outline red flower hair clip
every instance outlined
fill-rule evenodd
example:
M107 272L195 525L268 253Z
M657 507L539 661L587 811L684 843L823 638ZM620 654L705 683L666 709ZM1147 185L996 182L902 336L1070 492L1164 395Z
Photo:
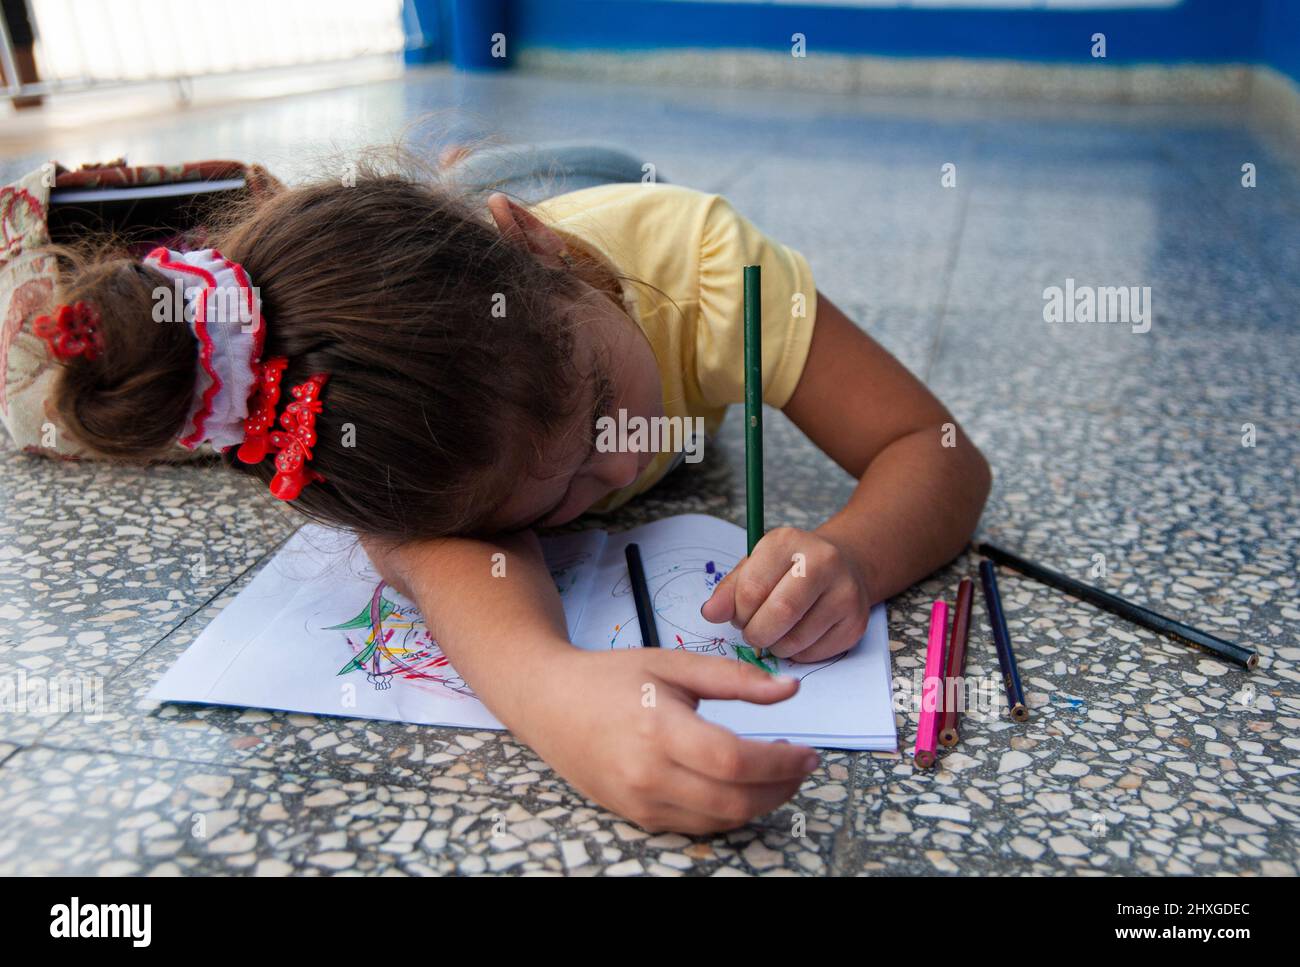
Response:
M256 391L249 407L249 416L243 421L244 439L238 451L238 457L243 463L254 464L263 460L270 448L268 435L274 428L276 410L281 392L281 377L288 363L287 357L274 357L261 364L259 376L255 385Z
M275 357L262 364L257 391L249 416L244 422L245 438L238 451L238 458L245 463L259 463L268 453L278 451L275 460L276 473L270 484L272 494L282 500L294 500L308 483L325 480L323 476L308 467L316 440L315 419L322 411L321 395L329 374L317 373L291 389L292 399L278 419L281 430L275 430L275 412L281 393L281 379L288 360L284 357Z
M55 357L66 360L84 356L87 360L94 361L103 351L99 311L92 305L81 300L71 305L60 305L53 315L38 316L33 322L33 333L46 341Z
M325 480L322 476L307 466L312 458L311 448L316 444L315 419L323 410L320 396L329 374L317 373L291 389L295 401L287 405L279 421L284 430L272 432L269 436L271 445L280 450L275 459L277 471L270 484L271 492L281 500L294 500L308 483Z

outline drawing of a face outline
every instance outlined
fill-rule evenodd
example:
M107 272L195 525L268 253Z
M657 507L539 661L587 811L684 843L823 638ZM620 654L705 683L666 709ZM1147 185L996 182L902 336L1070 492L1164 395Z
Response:
M643 562L663 646L709 655L728 656L741 660L741 648L749 650L739 632L730 626L713 624L700 616L695 601L702 602L739 562L734 556L705 547L674 547L646 557ZM638 647L640 643L639 625L634 610L631 616L612 630L610 648ZM843 654L825 661L806 664L777 659L777 672L801 680L843 659ZM631 597L630 579L625 575L613 586L611 597Z

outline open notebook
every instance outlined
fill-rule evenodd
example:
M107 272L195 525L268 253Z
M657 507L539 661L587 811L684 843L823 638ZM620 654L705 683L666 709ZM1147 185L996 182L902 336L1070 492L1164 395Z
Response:
M381 581L352 536L313 525L302 528L219 616L212 622L150 692L151 699L256 707L477 729L501 727L431 639L415 607ZM756 660L734 627L706 622L698 612L714 587L745 553L745 531L708 515L681 515L615 534L592 531L549 537L543 540L547 561L562 597L571 638L577 646L591 650L642 646L625 564L624 546L633 540L640 544L663 646L748 661ZM895 750L897 742L891 696L885 609L877 605L863 640L846 655L814 665L767 660L768 668L802 679L796 696L772 707L712 699L699 705L702 716L749 737L789 740L829 748Z

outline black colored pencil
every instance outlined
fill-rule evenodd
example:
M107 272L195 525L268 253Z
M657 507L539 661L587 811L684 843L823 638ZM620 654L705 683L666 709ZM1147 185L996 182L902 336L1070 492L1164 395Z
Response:
M1258 655L1254 650L1232 643L1104 591L1026 560L1012 553L984 542L978 548L981 553L1028 576L1150 630L1169 636L1250 670L1258 666Z
M982 560L979 567L989 620L993 631L995 644L1002 672L1011 717L1016 721L1025 721L1030 715L1024 700L1023 691L1003 612L993 561Z
M660 644L654 612L638 544L630 542L625 549L630 583L642 639L642 647L660 648Z
M747 554L752 555L756 545L764 535L762 403L763 399L761 337L761 265L748 265L743 268L743 337L745 432Z

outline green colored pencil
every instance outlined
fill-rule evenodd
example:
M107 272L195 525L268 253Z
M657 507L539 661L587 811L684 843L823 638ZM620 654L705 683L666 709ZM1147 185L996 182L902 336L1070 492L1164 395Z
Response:
M761 265L746 265L743 272L744 322L744 355L747 533L748 554L752 555L754 548L764 534L763 510L762 387L761 342Z

